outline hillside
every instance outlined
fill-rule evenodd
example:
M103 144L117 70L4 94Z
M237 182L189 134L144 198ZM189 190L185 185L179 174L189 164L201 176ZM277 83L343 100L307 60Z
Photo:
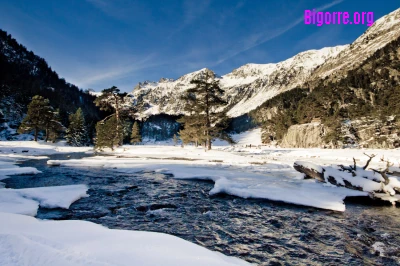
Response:
M11 35L0 29L0 139L12 139L17 137L15 131L19 125L26 111L26 106L34 95L40 95L49 99L54 108L60 108L60 115L64 125L68 125L68 115L81 107L90 126L100 119L101 114L93 103L95 96L81 90L74 85L67 82L48 66L47 62L42 58L27 50L27 48L17 42Z

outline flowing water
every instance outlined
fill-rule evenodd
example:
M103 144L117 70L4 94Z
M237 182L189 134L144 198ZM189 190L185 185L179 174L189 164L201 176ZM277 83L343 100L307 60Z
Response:
M74 219L91 221L112 228L161 232L171 234L216 251L261 265L398 265L400 261L400 208L357 203L347 203L346 213L341 213L262 200L244 199L226 195L209 196L208 192L214 187L212 182L192 180L176 180L170 175L151 172L141 172L134 174L124 174L101 168L84 168L50 167L46 165L46 160L29 160L20 165L36 167L44 173L31 176L14 176L3 181L10 188L22 188L79 184L88 184L90 197L81 199L73 204L69 210L40 208L37 217L44 219ZM53 159L82 158L84 154L59 155L49 156ZM376 251L371 247L383 245L383 252Z

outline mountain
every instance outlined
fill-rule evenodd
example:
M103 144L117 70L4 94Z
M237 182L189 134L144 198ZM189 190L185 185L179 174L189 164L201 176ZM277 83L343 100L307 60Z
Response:
M222 77L220 82L227 95L230 104L229 108L228 115L232 117L236 117L249 112L255 109L267 100L277 95L286 91L302 85L310 76L317 67L323 64L328 60L335 57L349 46L337 46L330 48L325 48L318 50L311 50L300 53L291 58L276 64L248 64L241 67Z
M55 108L59 108L63 125L68 125L68 115L74 112L80 107L83 111L90 128L94 129L94 123L99 120L102 115L93 103L95 96L81 90L74 85L67 82L48 66L47 62L42 58L29 51L22 45L17 42L11 35L0 29L0 139L9 139L18 138L16 131L23 117L27 110L27 106L33 96L40 95L50 100L50 104Z
M133 99L132 103L139 107L138 112L142 118L162 113L173 115L183 114L182 103L180 99L181 94L190 87L190 81L200 76L206 72L210 72L220 80L221 87L226 91L226 99L229 103L226 108L229 117L238 117L254 110L269 99L286 91L302 86L313 87L323 78L333 76L343 78L348 71L357 67L379 49L385 46L391 41L396 39L400 34L399 28L400 24L400 8L386 16L376 21L366 32L350 45L332 47L302 52L282 62L271 64L246 64L221 77L217 77L213 70L203 69L185 75L176 80L162 78L157 82L146 81L137 85L131 94Z
M276 142L287 147L298 147L296 143L301 143L308 147L319 147L325 145L333 147L348 146L355 146L373 148L393 148L400 147L400 45L400 9L380 19L358 39L335 58L330 59L318 68L314 72L302 86L280 94L268 100L255 110L251 112L251 116L259 123L263 124L263 139L265 143Z
M334 141L353 143L362 143L366 147L392 147L400 143L400 119L398 115L400 111L397 96L400 100L399 54L400 22L400 8L378 20L363 34L351 44L302 52L282 62L270 64L247 64L221 77L217 76L212 70L204 69L185 75L176 80L162 78L159 82L149 82L139 83L131 94L131 104L137 107L138 113L143 119L160 114L178 115L184 114L182 102L180 98L183 92L189 88L191 80L199 78L207 72L220 80L221 87L226 91L225 97L228 103L225 109L236 125L252 119L263 126L263 143L273 141L280 143L286 138L290 126L295 125L307 124L307 130L299 129L305 132L315 124L318 128L321 141L315 141L316 145ZM292 129L290 133L295 138L299 137ZM294 143L285 139L284 143ZM303 138L308 137L304 133Z
M350 45L344 49L335 57L330 58L310 76L310 82L333 75L340 77L346 76L348 71L355 68L360 65L378 50L386 46L386 45L400 36L400 9L398 9L379 19L358 38Z
M163 78L156 82L146 81L137 85L131 94L132 98L134 99L133 104L139 107L139 115L143 118L163 113L173 115L184 114L183 107L183 102L179 99L185 91L192 86L190 82L195 79L201 78L206 72L220 80L221 87L226 91L225 98L229 103L227 107L229 117L237 117L243 115L256 108L267 100L278 94L296 87L304 83L311 74L313 70L330 58L334 57L348 46L338 46L331 48L325 48L318 50L312 50L300 53L293 57L282 62L274 64L248 64L234 70L230 73L223 76L219 77L211 70L205 68L185 75L176 80Z

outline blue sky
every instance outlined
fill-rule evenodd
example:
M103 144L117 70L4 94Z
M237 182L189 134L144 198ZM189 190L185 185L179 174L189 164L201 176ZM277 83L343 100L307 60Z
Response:
M305 25L303 19L304 10L316 8L322 11L374 12L375 20L400 7L398 0L383 0L379 1L363 0L303 0L299 1L285 0L134 0L36 0L0 0L0 28L8 32L26 47L45 59L54 70L68 81L84 89L92 88L97 91L116 85L123 91L131 91L138 82L146 80L158 81L161 77L174 78L205 67L210 68L221 76L246 63L268 63L282 61L302 51L306 50L351 43L369 27L365 25Z

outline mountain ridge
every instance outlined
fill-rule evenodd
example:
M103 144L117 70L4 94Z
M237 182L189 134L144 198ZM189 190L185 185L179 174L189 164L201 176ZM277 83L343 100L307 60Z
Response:
M298 53L292 57L278 63L258 64L249 63L235 69L231 72L219 77L211 70L205 68L184 75L175 80L162 78L159 82L149 82L139 83L130 94L132 100L132 104L138 107L138 116L144 119L152 115L161 114L180 115L184 113L180 96L184 91L191 87L190 81L200 76L203 72L208 71L220 80L221 87L226 91L225 98L228 103L226 109L228 116L234 118L246 114L260 106L268 100L279 94L297 87L306 86L312 88L322 79L328 77L332 81L344 77L348 71L360 65L381 48L400 36L400 31L396 30L400 25L400 8L378 20L351 44L309 50Z

